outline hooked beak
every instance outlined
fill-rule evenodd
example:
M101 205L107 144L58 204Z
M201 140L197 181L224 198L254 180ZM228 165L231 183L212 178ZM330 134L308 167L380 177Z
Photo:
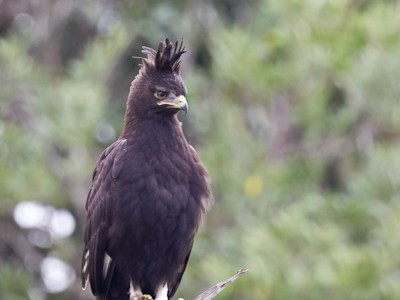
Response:
M184 111L186 116L188 109L188 104L186 100L185 96L181 95L179 96L164 100L158 102L157 104L161 106L162 105L172 108L176 108L176 109Z

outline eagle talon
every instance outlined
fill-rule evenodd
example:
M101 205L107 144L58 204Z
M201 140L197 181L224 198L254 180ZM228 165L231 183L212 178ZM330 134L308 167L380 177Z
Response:
M133 295L131 295L130 300L153 300L152 296L147 294L136 293Z

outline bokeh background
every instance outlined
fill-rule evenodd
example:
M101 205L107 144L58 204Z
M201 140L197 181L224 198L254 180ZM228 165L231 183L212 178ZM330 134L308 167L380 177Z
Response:
M157 1L0 0L0 300L93 299L89 292L81 292L79 274L85 201L93 168L100 152L117 138L122 128L125 103L131 81L137 72L141 45L156 47L164 37L184 41L188 51L183 57L182 72L188 89L189 115L181 118L189 141L195 146L212 177L215 204L197 238L187 270L177 295L189 300L213 284L229 277L243 266L251 271L223 292L217 299L400 299L400 2L395 0L266 0L176 1L172 3Z

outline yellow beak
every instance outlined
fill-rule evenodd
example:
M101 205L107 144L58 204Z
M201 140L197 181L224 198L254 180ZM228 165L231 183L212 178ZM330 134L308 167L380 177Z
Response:
M176 108L180 110L183 110L185 113L186 114L188 110L188 104L186 99L185 96L181 95L180 96L174 97L173 98L160 101L156 104L161 105L165 105L171 107Z

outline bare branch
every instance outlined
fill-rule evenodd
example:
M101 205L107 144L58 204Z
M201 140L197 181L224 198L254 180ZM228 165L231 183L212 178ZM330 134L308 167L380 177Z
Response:
M224 281L218 283L208 289L196 297L194 300L210 300L212 299L228 286L242 275L246 273L249 270L245 269L241 269L237 271L237 273L230 278Z
M209 288L196 297L194 300L210 300L212 299L221 292L228 286L237 279L248 271L247 269L239 269L232 277L224 281L220 282ZM131 300L153 300L151 296L149 295L131 295ZM179 298L178 300L184 300L183 298Z

